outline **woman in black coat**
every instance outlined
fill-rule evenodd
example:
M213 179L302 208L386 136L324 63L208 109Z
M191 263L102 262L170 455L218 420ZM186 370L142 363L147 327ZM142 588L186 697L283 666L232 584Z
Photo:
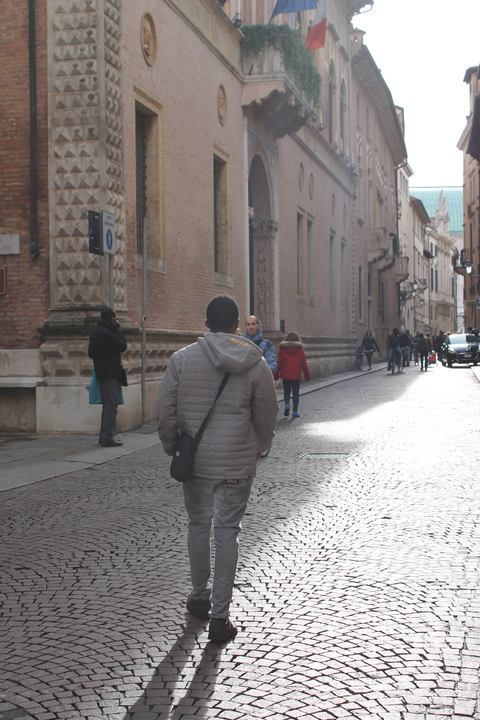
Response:
M100 387L102 399L102 415L99 442L102 447L120 447L123 443L115 439L115 424L118 406L118 387L122 373L121 355L126 349L127 345L125 335L121 330L114 308L104 308L101 313L101 319L91 335L88 350L88 356L93 360L95 373Z
M375 351L380 352L380 350L371 330L367 330L365 334L362 342L362 346L364 351L368 366L368 370L372 370L372 356Z

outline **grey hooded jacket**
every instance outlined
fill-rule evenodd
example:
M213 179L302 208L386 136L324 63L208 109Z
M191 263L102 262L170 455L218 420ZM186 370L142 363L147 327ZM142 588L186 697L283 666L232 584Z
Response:
M210 417L195 456L194 478L203 479L233 479L256 476L256 453L267 449L273 439L278 410L278 404L272 374L259 348L248 340L236 335L208 332L195 343L176 352L172 355L159 389L156 410L158 422L157 430L165 452L173 456L174 445L179 431L187 433L193 437L214 401L225 372L230 372L231 376Z

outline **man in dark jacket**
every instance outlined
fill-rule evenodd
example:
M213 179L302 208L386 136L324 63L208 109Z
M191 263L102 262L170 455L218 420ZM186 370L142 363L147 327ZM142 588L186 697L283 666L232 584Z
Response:
M101 319L91 335L88 351L88 356L93 360L95 372L100 387L102 398L102 413L100 435L99 441L102 447L117 447L122 445L123 443L115 439L115 423L118 407L118 385L122 373L121 354L125 351L127 346L125 336L121 329L114 310L107 307L102 310Z
M416 345L416 351L419 353L421 366L421 371L427 371L428 367L428 356L431 350L428 338L424 336L424 333L419 333L418 339Z

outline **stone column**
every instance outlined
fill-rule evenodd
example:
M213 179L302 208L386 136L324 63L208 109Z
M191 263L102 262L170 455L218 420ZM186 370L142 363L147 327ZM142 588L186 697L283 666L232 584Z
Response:
M123 174L123 143L121 77L121 20L122 0L48 0L48 38L49 150L50 314L39 331L43 338L40 356L44 385L38 388L36 405L37 427L39 432L88 431L97 424L97 412L89 405L86 390L92 365L87 355L88 339L103 303L108 303L108 258L88 253L88 210L107 210L115 215L117 253L114 259L114 295L115 307L124 327L129 324L126 317L125 232Z
M261 320L265 331L274 331L274 311L275 285L274 280L275 276L274 269L274 242L277 229L276 223L272 220L262 221L254 220L253 232L254 264L254 284L255 288L254 301L255 313Z
M49 89L51 126L49 144L50 265L51 271L51 316L46 324L78 323L88 310L95 309L108 300L107 258L88 253L88 210L107 210L116 216L117 254L114 259L115 304L118 310L126 309L124 264L125 260L124 226L121 72L120 50L121 46L121 0L52 0L49 4Z

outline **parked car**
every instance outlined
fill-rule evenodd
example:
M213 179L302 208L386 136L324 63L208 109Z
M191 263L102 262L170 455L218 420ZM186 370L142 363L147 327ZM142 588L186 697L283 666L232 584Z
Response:
M452 367L453 363L472 364L477 365L480 360L479 349L479 344L478 337L473 334L458 333L447 336L442 348L442 362L443 366Z

